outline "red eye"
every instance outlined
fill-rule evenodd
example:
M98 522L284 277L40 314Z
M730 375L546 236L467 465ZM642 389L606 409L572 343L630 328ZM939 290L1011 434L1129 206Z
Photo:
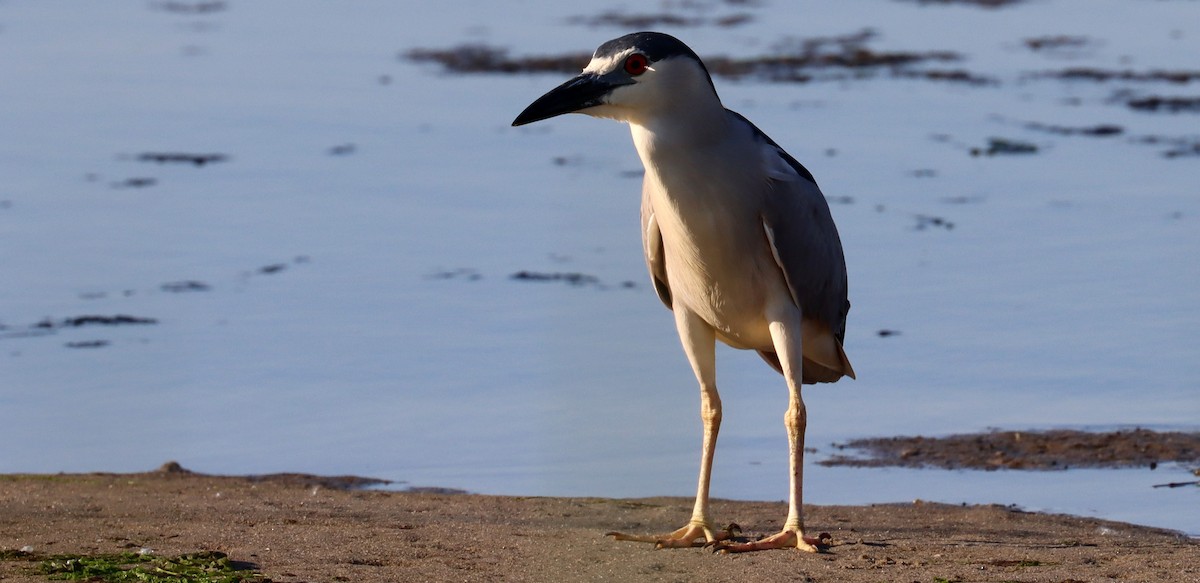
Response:
M646 56L638 53L634 53L627 58L624 63L624 70L632 76L638 76L644 73L648 68L648 60Z

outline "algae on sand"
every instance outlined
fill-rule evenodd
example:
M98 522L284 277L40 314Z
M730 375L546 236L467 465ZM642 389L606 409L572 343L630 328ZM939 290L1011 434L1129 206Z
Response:
M85 555L56 555L41 560L40 571L52 579L115 582L135 581L153 583L177 583L181 581L192 583L269 583L269 579L244 565L230 560L224 553L213 551L205 551L172 557L157 557L151 554L133 553Z

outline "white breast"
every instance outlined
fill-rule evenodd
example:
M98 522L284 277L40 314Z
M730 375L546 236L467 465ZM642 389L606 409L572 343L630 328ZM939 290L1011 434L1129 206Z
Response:
M736 141L753 137L734 132L703 147L672 148L658 140L651 130L633 125L633 136L646 168L645 184L662 236L667 274L674 302L687 307L711 325L725 342L740 348L771 348L771 339L764 313L768 303L777 293L786 298L789 293L763 233L760 211L769 183L763 177L763 160L756 147L748 148Z

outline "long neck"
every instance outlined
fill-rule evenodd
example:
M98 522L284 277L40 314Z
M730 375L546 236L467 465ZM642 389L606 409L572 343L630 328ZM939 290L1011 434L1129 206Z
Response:
M656 112L656 115L629 120L634 145L647 171L654 171L665 164L676 163L691 165L704 162L704 157L716 145L727 139L731 130L730 117L714 94L702 99L693 99L688 103L681 103L667 111Z

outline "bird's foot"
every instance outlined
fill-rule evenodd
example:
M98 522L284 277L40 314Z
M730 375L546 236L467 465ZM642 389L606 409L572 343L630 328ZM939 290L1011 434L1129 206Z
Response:
M828 533L822 533L817 537L804 536L800 529L785 529L779 533L754 541L742 543L734 543L726 541L718 542L712 545L714 552L731 553L748 552L773 549L794 548L809 552L820 552L830 547L831 537Z
M605 536L611 536L618 541L625 541L655 543L656 548L683 548L718 544L733 537L736 532L740 532L740 527L732 523L719 531L714 531L708 522L692 521L687 525L669 534L660 536L630 535L617 532L608 532Z

